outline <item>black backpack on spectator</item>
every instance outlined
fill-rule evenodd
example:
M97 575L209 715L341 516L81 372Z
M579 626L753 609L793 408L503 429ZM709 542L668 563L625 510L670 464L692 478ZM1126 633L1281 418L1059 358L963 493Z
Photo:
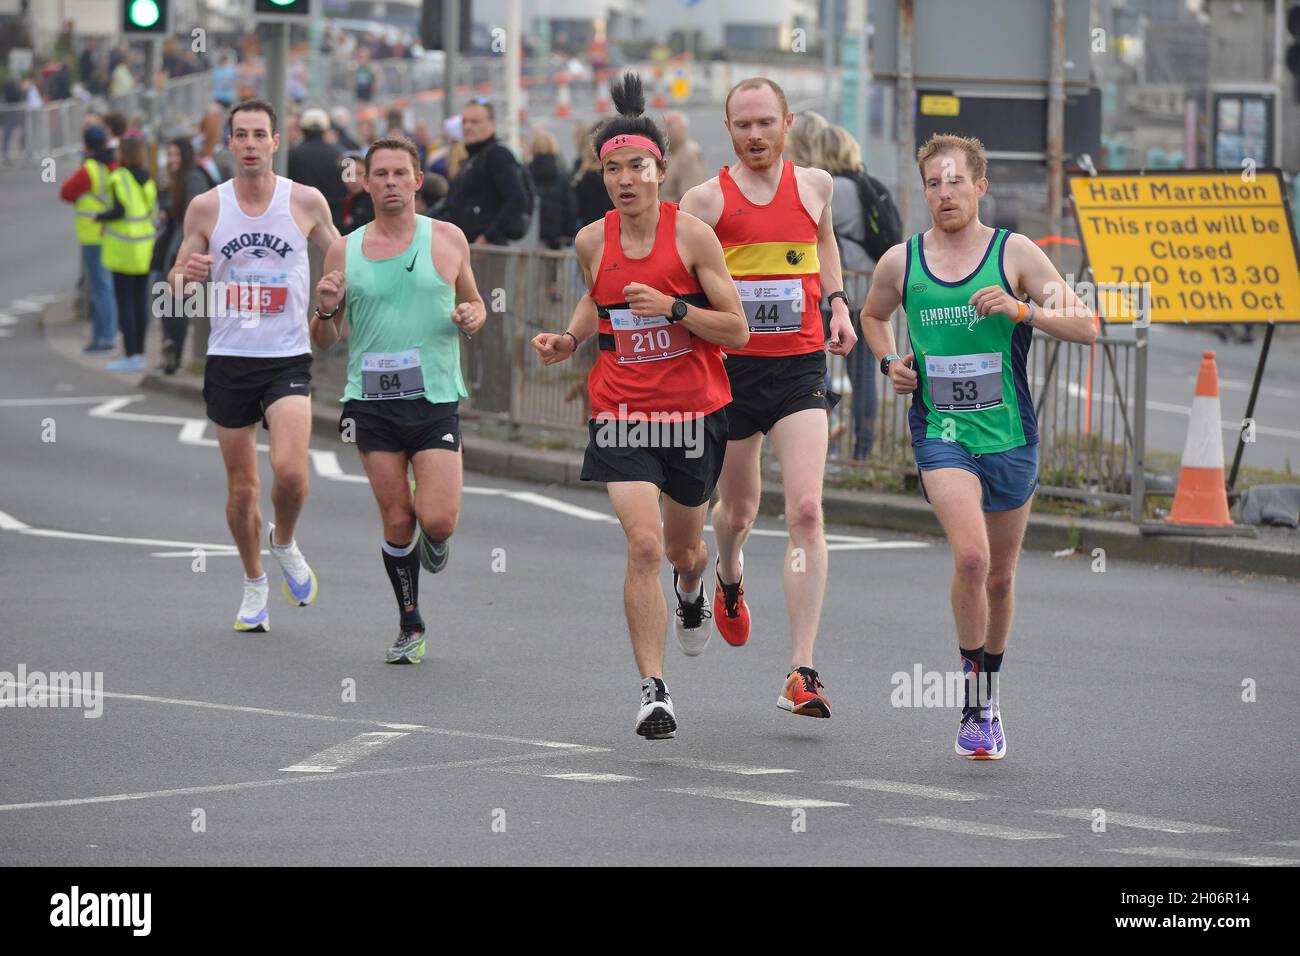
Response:
M901 214L884 184L861 169L853 177L857 190L863 214L865 238L861 245L871 259L878 262L889 248L903 240Z

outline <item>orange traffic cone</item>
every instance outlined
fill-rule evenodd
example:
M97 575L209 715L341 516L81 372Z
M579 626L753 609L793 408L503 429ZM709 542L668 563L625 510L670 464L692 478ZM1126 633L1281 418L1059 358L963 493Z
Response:
M1139 528L1143 534L1208 535L1235 535L1256 536L1254 527L1235 525L1230 516L1226 492L1218 375L1214 351L1205 351L1197 378L1187 437L1182 457L1181 469L1170 514L1163 522L1144 522Z
M571 102L569 84L569 78L567 73L560 73L559 78L555 110L555 118L568 118L571 114Z

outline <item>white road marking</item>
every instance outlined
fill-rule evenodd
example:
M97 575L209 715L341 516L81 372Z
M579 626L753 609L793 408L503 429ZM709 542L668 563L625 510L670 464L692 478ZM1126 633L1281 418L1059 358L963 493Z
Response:
M1026 840L1063 838L1064 834L1016 828L1002 825L963 820L930 817L881 818L879 822L957 833L965 835L982 836L1010 840Z
M101 697L174 705L289 718L313 720L369 726L375 726L393 730L407 730L420 733L523 744L545 748L564 749L574 752L608 752L608 748L594 748L581 744L497 735L468 731L437 728L422 725L387 722L375 719L343 717L194 700L106 691L101 691ZM11 682L3 681L0 686Z
M843 803L767 792L728 788L704 787L706 788L660 788L659 792L674 793L728 800L765 806L792 809L799 808L845 807L851 805Z
M789 769L747 766L733 763L721 762L682 757L662 757L658 758L636 760L641 764L659 764L735 774L747 776L762 775L793 774L799 771Z
M7 327L17 324L20 320L16 317L0 311L0 327Z
M26 530L29 526L19 520L0 510L0 530L12 530L19 531Z
M1234 832L1233 830L1201 824L1143 816L1129 813L1107 811L1105 818L1107 825L1113 824L1119 826L1153 830L1177 834L1214 833ZM1085 808L1072 809L1046 810L1035 811L1041 814L1079 820L1092 821L1095 811Z
M586 520L613 523L617 523L617 518L611 515L567 503L558 499L532 492L520 491L506 492L507 497L570 516Z
M158 551L149 553L151 557L170 558L179 558L190 559L194 558L193 550L187 551ZM238 557L239 553L237 549L233 546L223 546L224 550L209 550L205 552L205 558L220 557ZM263 556L268 556L272 553L267 549L262 549L260 553Z
M494 772L543 777L553 779L581 782L596 783L613 783L636 782L643 780L644 778L614 773L567 771L554 771L548 768L493 767L488 769Z
M1275 841L1274 845L1289 847L1295 847L1300 848L1300 839L1296 840L1286 841Z
M23 535L101 543L124 544L202 549L215 554L222 554L234 550L234 545L181 541L166 539L140 538L104 535L49 529L40 529L25 527L19 530Z
M14 299L8 307L20 311L34 313L43 311L47 303L44 301L39 301L34 298Z
M1199 850L1154 846L1107 849L1101 851L1130 855L1231 863L1250 866L1279 866L1300 864L1300 859L1259 856L1207 850Z
M0 812L44 808L67 807L234 791L291 785L302 783L397 775L443 770L463 769L528 760L548 759L555 755L548 753L533 753L452 761L407 767L346 771L341 773L287 776L228 784L222 784L68 799L9 804L0 805Z
M991 795L979 793L912 783L866 778L825 781L827 785L843 786L859 789L901 794L929 799L964 802L990 799Z
M365 733L315 754L301 762L284 768L280 768L280 772L325 773L333 773L386 745L396 740L409 735L409 732L377 731Z
M0 407L39 407L49 405L81 405L85 404L100 405L114 400L122 396L66 396L62 397L36 398L16 398L0 399ZM133 396L138 399L144 396Z

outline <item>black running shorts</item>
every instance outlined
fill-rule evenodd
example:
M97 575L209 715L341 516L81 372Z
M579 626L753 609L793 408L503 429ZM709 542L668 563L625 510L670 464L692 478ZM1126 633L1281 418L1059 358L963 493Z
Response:
M671 424L647 422L639 430L636 423L593 419L589 421L590 441L585 454L581 475L581 480L604 482L645 481L653 484L671 499L686 507L694 507L710 501L721 472L728 434L728 419L725 407L693 422Z
M421 451L433 449L460 451L461 436L457 402L432 403L423 398L382 400L350 400L344 404L339 423L339 430L344 439L354 441L361 452L381 451L403 452L410 457Z
M827 397L825 351L819 351L796 356L762 356L728 355L724 363L730 382L733 400L727 407L730 441L747 439L758 431L767 434L778 421L796 412L813 408L825 410L831 407Z
M203 394L206 404L208 418L221 427L240 428L260 422L266 427L265 411L275 401L289 395L310 396L312 355L307 354L281 358L262 358L216 355L208 356L205 363Z

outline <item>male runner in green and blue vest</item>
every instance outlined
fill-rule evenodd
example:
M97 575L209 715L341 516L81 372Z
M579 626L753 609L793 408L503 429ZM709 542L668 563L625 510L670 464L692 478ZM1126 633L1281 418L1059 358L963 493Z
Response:
M458 401L467 395L460 369L459 337L470 338L484 323L487 313L472 274L468 242L458 227L415 214L413 200L423 182L417 149L405 139L381 139L370 146L364 161L365 185L374 203L375 221L335 241L327 253L317 290L320 304L310 324L315 345L326 349L338 341L345 313L350 327L348 373L339 428L345 440L355 441L379 507L383 526L382 557L400 610L400 634L385 656L388 663L418 663L425 652L425 625L418 608L418 568L437 573L445 567L460 507L462 474ZM415 475L414 490L408 483L408 462Z
M864 337L898 394L915 393L909 419L922 490L940 518L951 547L955 566L951 597L964 673L968 674L967 697L954 752L970 759L1000 759L1007 750L996 687L1014 611L1014 574L1036 484L1038 465L1037 423L1026 374L1026 360L1035 328L1064 341L1092 344L1096 335L1092 315L1038 247L1025 236L981 224L977 204L987 190L987 159L979 140L936 134L918 151L918 163L933 227L890 249L878 263L862 315ZM897 355L890 318L900 303L906 311L912 353Z

